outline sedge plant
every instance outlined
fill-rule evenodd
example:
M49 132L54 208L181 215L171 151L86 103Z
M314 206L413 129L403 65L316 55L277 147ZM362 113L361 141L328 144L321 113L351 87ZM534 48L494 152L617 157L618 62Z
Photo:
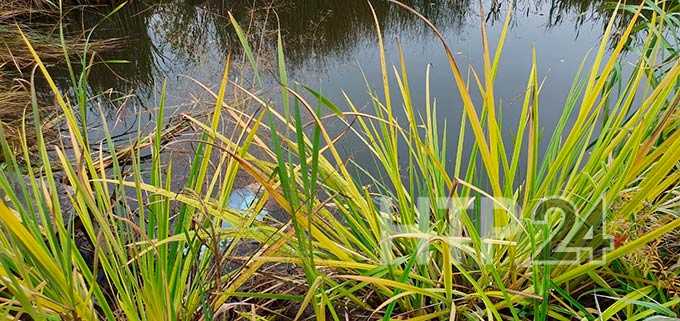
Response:
M618 38L611 41L615 17L610 22L593 56L586 59L569 90L557 128L545 138L540 129L541 85L535 57L530 67L515 136L506 138L494 87L512 14L509 10L495 49L491 48L485 25L481 24L483 68L467 78L436 27L421 17L442 41L460 101L444 108L462 108L461 129L452 136L438 125L438 109L425 81L425 101L415 102L403 52L396 66L389 66L377 18L375 22L382 80L378 91L369 87L371 111L365 111L349 96L337 103L311 88L291 85L286 69L284 43L278 35L276 57L281 99L261 96L231 81L228 61L209 121L184 116L202 133L182 191L171 190L173 165L161 162L165 86L158 107L157 127L148 147L152 161L147 169L135 151L130 172L123 170L110 136L99 149L91 147L68 99L60 94L39 56L25 40L41 73L48 82L67 121L68 142L55 147L38 140L39 159L12 157L3 138L7 161L0 173L0 186L6 195L6 205L0 206L2 310L8 317L38 319L177 320L226 318L226 310L242 301L295 303L300 311L288 317L299 320L312 314L319 320L341 320L356 310L369 319L434 320L639 320L658 314L673 316L680 301L662 284L621 259L680 227L677 214L680 149L678 113L680 64L676 58L658 69L659 33L649 32L634 68L624 77L616 71L640 13L640 6ZM345 123L348 132L360 139L381 169L380 177L344 160L337 147L343 136L330 133L328 119ZM305 285L303 295L271 289L255 291L251 281L263 278L260 271L271 264L302 269L298 282ZM228 202L238 172L249 174L262 187L263 195L246 210L230 208ZM661 216L659 225L643 234L618 241L608 238L608 229L652 215ZM224 100L228 86L243 92L257 104L258 112L248 115ZM226 269L226 260L237 255L237 244L249 240L259 243L259 249L236 268ZM252 309L232 317L247 319L277 318L281 313L252 305ZM231 17L246 57L258 79L257 63L244 32ZM269 201L286 214L284 221L255 219ZM67 201L60 200L55 162L72 190ZM569 205L536 215L547 200ZM82 251L77 230L94 249L91 258ZM595 305L586 299L594 293L614 300ZM32 179L12 187L11 177L25 174ZM230 134L219 125L224 118L237 125ZM571 247L592 249L590 255L570 252ZM478 206L481 198L492 201L492 210ZM100 161L105 153L113 156L109 168ZM483 220L490 221L491 234L480 226ZM395 6L418 13L396 1ZM656 27L656 15L648 23Z

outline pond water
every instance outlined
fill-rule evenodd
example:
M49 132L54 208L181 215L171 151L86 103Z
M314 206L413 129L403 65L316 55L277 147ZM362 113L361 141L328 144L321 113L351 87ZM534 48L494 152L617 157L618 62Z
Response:
M275 55L272 49L277 22L283 34L290 78L318 89L344 107L341 91L346 91L358 106L367 105L369 99L364 78L376 88L380 88L381 80L376 34L366 0L288 0L272 1L250 0L173 0L150 3L134 0L97 30L97 37L124 37L125 45L122 49L106 55L101 59L127 60L125 64L99 64L91 71L90 84L95 91L115 90L123 94L132 93L138 97L126 104L150 109L157 105L161 84L167 80L168 104L179 112L191 107L205 93L191 78L214 88L219 82L227 52L239 52L240 45L228 18L228 11L232 13L242 26L250 30L258 53L260 67L268 74L274 74ZM462 66L482 70L480 23L486 22L492 47L494 48L509 4L515 8L496 83L497 100L504 122L504 134L513 137L530 68L532 51L535 47L539 75L543 81L540 109L543 130L549 131L561 114L564 101L577 69L583 59L598 43L609 15L604 2L594 0L483 0L484 16L480 16L480 2L467 0L414 0L406 2L430 19L442 32ZM424 107L426 67L431 65L431 96L436 100L441 121L446 122L450 133L457 133L461 107L444 51L432 32L414 15L384 1L372 1L385 36L388 58L392 64L398 63L398 43L403 48L408 66L414 101ZM369 160L351 137L341 144L345 155L365 164ZM120 129L133 128L136 117L118 110L110 112ZM101 17L90 16L91 24Z

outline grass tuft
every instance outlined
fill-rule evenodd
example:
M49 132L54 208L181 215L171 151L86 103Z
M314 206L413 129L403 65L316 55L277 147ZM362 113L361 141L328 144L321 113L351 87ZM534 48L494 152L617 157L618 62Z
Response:
M65 141L47 144L34 90L30 105L38 158L15 156L2 129L0 137L5 163L0 169L0 280L3 313L12 319L124 320L210 320L301 319L312 316L319 320L367 319L398 320L641 320L652 315L678 316L677 266L659 259L677 249L680 200L680 120L678 83L680 60L668 58L661 32L648 32L630 73L619 73L623 52L643 16L651 31L666 28L657 14L642 16L644 3L634 9L630 23L613 37L617 20L614 14L593 57L586 58L562 107L563 115L553 133L542 135L540 74L534 58L528 72L520 121L511 138L500 134L504 126L494 91L512 13L508 13L495 49L481 25L484 64L471 83L462 75L459 63L434 25L420 16L442 42L460 100L443 107L464 109L460 130L453 136L437 123L437 108L426 80L426 101L414 102L404 53L393 67L384 53L384 41L376 18L377 53L380 60L382 98L372 89L367 111L350 96L337 103L312 88L295 85L287 77L284 42L278 36L276 58L281 98L260 96L232 81L230 56L225 59L223 75L210 119L183 116L201 133L185 182L173 182L174 160L163 161L167 88L164 84L158 103L156 127L145 144L125 151L125 166L110 134L97 146L88 142L87 129L78 116L86 108L86 73L73 82L77 100L63 97L28 35L20 34L42 77L50 86L67 125ZM337 149L346 131L357 136L383 172L379 180L359 164L347 162ZM237 174L248 174L258 185L258 196L244 206L230 206ZM254 114L246 114L225 100L227 89L241 91L257 104ZM230 16L252 69L258 67L247 38L234 17ZM343 121L346 130L336 136L327 121ZM27 140L21 139L21 155L31 154ZM474 146L468 154L463 144ZM401 8L419 14L402 3ZM237 126L220 126L226 121Z

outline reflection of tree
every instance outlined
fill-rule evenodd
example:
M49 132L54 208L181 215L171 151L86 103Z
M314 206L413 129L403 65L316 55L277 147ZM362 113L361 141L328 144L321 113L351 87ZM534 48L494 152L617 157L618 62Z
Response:
M317 0L309 1L279 1L274 9L278 16L286 47L287 58L293 63L299 63L313 57L321 57L329 55L338 55L355 47L360 40L374 37L374 20L367 2L363 0L329 1ZM461 23L467 12L469 5L468 0L451 0L447 1L425 0L414 0L406 2L438 25L456 26ZM417 28L424 29L424 25L419 23L412 23L419 19L414 15L386 1L373 1L374 10L383 30L401 30ZM240 21L246 21L248 13L238 9L242 0L232 4L232 11ZM276 28L276 19L270 18L271 30ZM259 0L264 3L268 0Z
M362 40L374 38L374 23L367 1L363 0L332 1L328 0L170 0L159 1L148 0L131 2L97 33L99 37L123 37L129 41L124 50L116 52L111 58L130 60L131 64L99 66L94 69L107 76L93 77L93 83L100 88L123 88L141 85L147 86L153 83L153 76L159 61L170 62L167 66L179 62L189 65L206 58L206 54L239 50L240 45L228 18L228 12L232 13L242 26L249 31L256 49L260 45L269 46L275 43L271 38L280 25L286 47L287 59L291 65L300 65L311 60L319 61L328 56L340 56L356 47ZM487 10L487 21L493 22L503 19L508 2L512 1L517 14L535 15L545 13L546 27L550 28L563 22L566 17L576 18L575 28L589 20L602 20L605 24L611 13L604 0L492 0ZM404 1L439 26L458 29L470 16L475 18L479 11L478 3L470 0L412 0ZM417 17L393 4L382 1L371 1L382 29L397 35L402 30L424 30L426 25L417 22ZM93 24L101 16L88 18Z
M156 18L151 20L151 27L163 45L169 46L187 60L197 56L208 46L219 46L223 50L240 47L227 17L228 12L232 12L236 19L257 38L264 35L272 35L277 28L277 17L286 44L288 59L294 64L310 58L333 54L337 55L353 47L358 41L373 33L373 20L367 2L363 0L330 1L324 0L290 0L282 1L260 0L238 0L225 3L221 0L187 1L172 0L158 5L155 11ZM461 21L468 7L467 0L450 0L446 1L426 0L411 0L410 4L436 23L450 25ZM413 21L418 18L384 1L375 1L374 6L378 18L383 28L414 28Z
M154 74L165 70L158 70L164 61L166 66L181 62L188 64L198 62L210 51L226 52L230 50L240 50L240 45L228 18L228 12L232 13L242 26L250 31L254 44L268 46L273 43L270 38L260 42L261 37L274 36L274 32L280 25L286 46L287 59L291 65L301 64L310 59L316 59L331 55L337 56L353 48L363 39L374 36L373 18L366 0L329 1L325 0L237 0L233 1L213 0L150 0L146 1L132 1L101 25L102 18L110 11L110 7L104 7L100 11L90 10L73 12L85 27L91 27L100 24L94 34L94 39L123 38L126 44L116 52L100 53L95 66L91 69L90 85L96 91L113 88L123 91L151 87L154 82ZM467 0L412 0L407 2L438 25L454 26L462 22L470 6ZM419 18L385 1L374 1L373 5L382 28L387 30L424 29L424 24L412 23ZM130 63L103 63L108 60L124 60Z
M158 4L154 12L154 16L149 26L150 31L157 37L156 42L160 50L165 52L168 46L177 58L191 62L205 53L208 47L217 47L226 50L228 45L224 40L231 32L228 21L224 15L224 7L221 1L170 1Z
M155 65L154 55L156 50L147 31L150 16L144 12L145 6L142 2L132 1L125 6L118 12L105 19L111 11L111 7L103 7L96 11L91 8L70 11L68 19L80 22L67 25L74 32L87 32L95 26L92 36L92 40L105 39L120 39L120 45L115 50L97 51L90 71L89 84L93 90L98 91L112 89L127 91L153 84ZM66 78L65 66L57 66L55 72L62 78ZM81 68L79 61L74 63L75 68Z
M563 0L558 1L554 0L549 0L549 8L547 16L547 26L551 27L559 24L567 17L575 17L576 19L574 24L576 29L577 29L585 23L589 21L600 19L607 16L608 10L604 10L603 6L606 1Z
M599 21L603 31L612 16L617 1L597 0L513 0L518 14L524 14L529 15L532 10L546 13L546 27L549 28L562 24L568 18L572 18L575 20L568 22L574 25L577 32L586 22ZM616 18L617 27L625 27L629 21L631 17L630 13L620 9ZM623 6L628 2L638 5L639 1L627 1L623 0Z

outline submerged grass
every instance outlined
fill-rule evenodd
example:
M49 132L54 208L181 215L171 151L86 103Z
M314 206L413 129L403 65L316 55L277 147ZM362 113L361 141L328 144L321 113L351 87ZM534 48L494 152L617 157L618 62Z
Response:
M667 267L666 280L632 260L651 245L665 240L680 227L680 170L679 91L680 62L675 58L660 68L657 63L663 45L658 32L650 32L643 44L640 58L625 79L617 70L623 50L640 14L639 6L628 26L622 31L609 52L614 16L593 56L587 58L568 92L559 124L547 137L541 133L540 75L535 62L530 66L519 123L512 138L500 134L506 129L494 90L511 15L510 11L493 50L485 26L481 25L483 68L467 79L437 29L423 18L443 43L461 102L453 107L464 110L460 131L452 136L439 127L437 110L425 81L426 101L414 102L404 54L392 69L386 58L382 37L376 20L382 82L377 92L370 88L372 111L361 110L351 96L337 103L309 88L292 86L286 71L283 43L279 37L277 57L281 107L231 81L228 58L209 123L185 116L203 133L182 191L171 190L174 162L161 163L166 89L164 85L158 106L157 129L149 141L150 164L142 164L140 152L132 148L132 165L123 169L110 134L103 145L92 147L74 110L84 109L62 96L28 37L21 36L51 90L68 126L68 142L50 145L38 134L38 158L15 158L6 141L7 133L0 131L5 164L0 170L0 184L7 206L0 202L0 278L3 314L12 319L129 320L301 319L313 316L320 320L370 319L395 320L641 320L652 315L677 316L680 299L667 282L680 274L677 265ZM381 180L357 176L335 147L343 136L334 137L326 125L330 118L341 121L363 141L384 172ZM261 185L262 195L245 209L230 207L229 200L237 173L246 172ZM245 114L224 101L229 86L241 90L261 105L254 114ZM534 213L547 200L571 205L548 213L543 221ZM286 214L282 222L272 215L258 219L270 199ZM33 98L33 127L42 133L40 114ZM227 133L219 126L223 118L240 125ZM666 28L655 14L649 18L650 28ZM73 82L77 93L84 96L83 82ZM23 155L30 153L25 138L20 137ZM250 240L259 244L255 250L242 249ZM593 253L573 253L572 248L589 248ZM463 147L468 142L475 146L468 155ZM623 229L644 221L644 227ZM491 202L492 208L482 206L482 199ZM251 48L242 34L243 48ZM71 187L65 196L62 184Z

